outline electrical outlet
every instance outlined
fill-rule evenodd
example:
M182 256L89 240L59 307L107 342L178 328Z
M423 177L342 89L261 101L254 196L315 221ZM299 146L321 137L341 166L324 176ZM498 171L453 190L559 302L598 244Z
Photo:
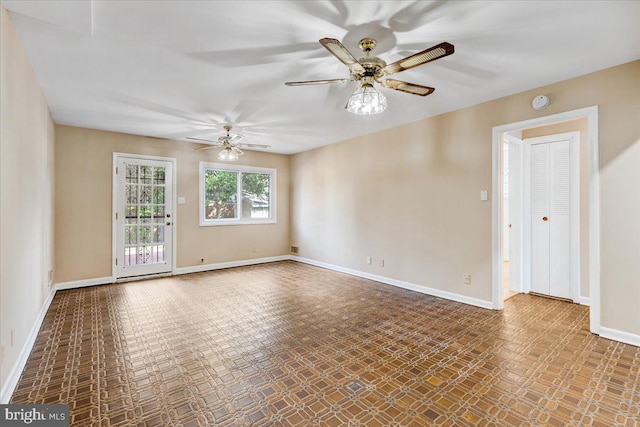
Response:
M470 285L471 283L471 274L467 273L468 274L463 274L463 283L467 285Z
M290 246L290 253L294 254L298 254L299 252L299 247L294 245Z
M381 259L379 263L380 267L384 267L384 259Z
M366 263L369 265L373 264L372 263L372 257L368 257L370 256L366 257Z

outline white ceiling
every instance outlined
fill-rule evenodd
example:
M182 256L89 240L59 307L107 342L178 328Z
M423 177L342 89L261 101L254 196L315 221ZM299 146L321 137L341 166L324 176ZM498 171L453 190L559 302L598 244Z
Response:
M205 138L221 136L223 123L239 125L247 143L272 144L272 152L291 154L451 111L640 58L640 1L307 1L1 1L11 14L56 123L179 140L188 135ZM455 54L399 74L395 78L437 88L435 93L425 98L381 88L388 100L388 110L376 116L355 116L343 108L356 83L297 87L283 86L285 81L349 77L347 69L317 42L322 37L338 38L357 57L362 56L357 44L362 37L375 37L380 44L374 53L389 63L444 41L455 44Z

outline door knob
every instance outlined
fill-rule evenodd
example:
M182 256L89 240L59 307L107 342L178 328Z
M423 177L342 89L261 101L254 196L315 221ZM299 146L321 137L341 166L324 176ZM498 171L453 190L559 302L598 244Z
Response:
M545 216L541 219L544 221L548 221L548 217Z
M172 224L170 222L166 222L166 225L169 226Z

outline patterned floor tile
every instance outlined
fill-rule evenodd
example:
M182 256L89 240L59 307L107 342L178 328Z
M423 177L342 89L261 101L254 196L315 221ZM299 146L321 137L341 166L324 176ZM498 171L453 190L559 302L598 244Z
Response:
M640 425L640 348L596 337L588 331L588 307L529 295L518 295L506 301L503 313L481 309L294 262L269 264L57 292L12 398L12 403L70 403L71 425L130 426L487 426L631 426Z

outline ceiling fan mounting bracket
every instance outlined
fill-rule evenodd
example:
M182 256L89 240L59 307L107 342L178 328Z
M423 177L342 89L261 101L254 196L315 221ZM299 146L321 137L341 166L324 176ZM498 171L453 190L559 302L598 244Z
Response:
M360 48L365 54L367 57L377 46L377 42L375 39L371 38L363 38L359 43Z

